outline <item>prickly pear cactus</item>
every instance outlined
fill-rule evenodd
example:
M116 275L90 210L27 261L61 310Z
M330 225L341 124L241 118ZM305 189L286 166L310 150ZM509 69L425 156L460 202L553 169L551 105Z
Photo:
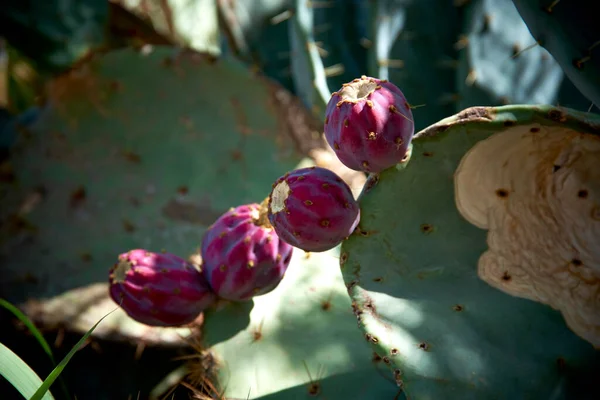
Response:
M568 77L583 94L596 105L600 104L600 66L598 54L600 42L600 29L597 23L597 14L591 7L591 3L581 0L560 1L554 0L513 0L514 4L536 41L543 47L548 50L560 65Z
M600 330L597 294L600 254L597 237L600 231L599 202L600 116L560 108L518 105L493 108L471 107L416 134L408 162L369 178L360 197L362 218L357 232L341 245L340 265L365 342L369 342L377 354L390 360L390 375L404 388L407 398L424 399L537 398L572 399L595 399L600 394L592 376L600 367Z
M234 304L215 312L206 312L203 337L207 344L214 345L210 348L218 371L215 387L225 398L248 399L308 399L312 398L335 399L391 399L399 393L399 389L391 379L386 379L384 361L379 357L375 357L367 343L360 340L351 312L351 305L344 286L339 268L339 247L324 253L306 253L298 249L294 253L289 269L279 286L272 292L254 299L253 306Z
M556 99L563 77L563 73L560 66L543 47L537 46L511 0L478 0L463 8L464 20L463 29L467 34L458 39L459 66L457 74L464 82L457 82L458 92L458 110L473 106L483 106L499 104L552 104Z
M14 0L4 1L0 15L0 33L13 47L18 48L21 53L35 61L38 67L54 71L67 68L87 54L104 43L109 14L109 2L93 0L64 1L52 0L40 2L36 1L26 2Z
M32 128L21 132L3 169L0 187L0 262L1 266L0 293L13 302L23 302L29 292L44 299L95 282L107 282L107 275L116 255L125 250L140 247L153 251L165 250L185 257L199 247L203 231L230 207L264 198L274 180L300 163L306 151L324 145L324 141L312 127L308 114L295 99L277 85L257 77L235 61L191 53L179 53L169 48L157 48L147 54L128 49L108 53L55 80L48 90L49 104ZM85 311L91 304L79 304Z
M590 104L564 76L560 66L545 48L535 45L535 41L511 0L478 0L450 2L446 0L399 1L381 0L337 0L328 2L257 0L256 12L263 16L248 29L246 16L251 14L242 6L221 6L226 29L237 38L245 38L256 56L254 61L270 76L292 89L315 114L322 119L330 93L357 76L364 75L391 80L403 90L414 109L418 130L469 106L490 106L508 104L559 104L587 111ZM287 36L282 25L289 27ZM594 74L593 69L589 68L587 74Z
M154 29L165 37L184 47L199 51L218 55L220 51L219 46L219 29L216 0L210 0L132 0L114 0L113 2L120 5L144 20L149 21Z

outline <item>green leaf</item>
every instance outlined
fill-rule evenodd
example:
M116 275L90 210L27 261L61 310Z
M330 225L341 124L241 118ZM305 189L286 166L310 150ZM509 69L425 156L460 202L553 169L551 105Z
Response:
M41 333L26 315L22 313L19 309L4 299L0 299L0 306L5 308L16 316L27 328L32 334L49 357L53 364L56 364L50 346Z
M107 317L118 308L116 308L101 318L78 342L69 352L63 359L54 369L44 381L38 389L29 400L40 400L45 398L45 395L48 391L50 387L54 382L58 378L73 356L77 352L92 333L97 326Z
M26 398L30 398L42 384L42 381L36 373L17 355L8 348L4 344L0 343L0 374L4 377ZM38 397L38 398L46 400L54 400L54 398L49 391Z
M109 11L108 2L103 0L65 0L25 1L9 0L3 2L3 7L0 16L0 36L4 36L8 43L20 52L35 62L39 68L51 71L59 71L69 67L94 49L102 45L105 40L105 32Z

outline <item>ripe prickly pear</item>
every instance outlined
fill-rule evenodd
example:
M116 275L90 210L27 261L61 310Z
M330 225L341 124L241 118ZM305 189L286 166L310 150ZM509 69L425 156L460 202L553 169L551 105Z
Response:
M325 137L342 163L354 170L376 173L396 165L405 157L414 133L413 115L404 95L398 87L388 81L363 76L348 83L344 84L340 90L333 93L327 105L324 128Z
M210 306L216 299L204 277L196 267L184 259L170 253L155 253L142 249L136 249L120 255L119 260L111 269L109 278L110 286L109 292L112 299L132 318L144 324L154 326L180 326L193 322L203 310Z
M320 252L328 250L336 246L352 233L360 221L360 208L347 184L338 176L330 170L318 167L298 169L279 178L274 184L269 200L269 220L282 240L305 251Z
M271 226L266 216L266 203L262 205L253 203L236 207L231 209L220 217L207 231L203 237L201 249L203 260L203 273L215 293L222 298L234 301L245 301L259 295L265 294L276 288L282 279L288 267L293 251L293 247L281 240Z

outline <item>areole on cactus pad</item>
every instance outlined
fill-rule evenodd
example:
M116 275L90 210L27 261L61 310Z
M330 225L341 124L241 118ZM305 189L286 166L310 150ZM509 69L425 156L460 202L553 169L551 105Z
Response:
M362 216L358 232L342 244L340 262L344 277L365 340L371 343L378 355L388 358L393 376L409 398L479 399L484 398L598 398L592 375L600 366L600 358L596 348L600 346L600 309L597 296L600 273L600 171L600 116L547 106L512 106L493 108L473 107L415 134L408 163L370 177L359 198Z

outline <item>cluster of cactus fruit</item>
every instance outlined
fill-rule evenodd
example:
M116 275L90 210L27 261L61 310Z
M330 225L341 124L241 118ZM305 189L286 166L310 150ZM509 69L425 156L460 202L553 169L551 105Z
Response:
M347 183L331 170L314 166L293 170L276 180L268 197L261 203L243 204L231 209L219 217L204 234L200 248L200 266L167 252L157 253L142 249L135 249L121 255L117 263L111 268L109 277L111 298L125 310L129 316L141 323L156 326L182 326L193 322L203 311L217 303L218 299L237 302L243 302L272 291L279 285L289 265L295 247L308 252L325 252L337 246L354 232L360 221L360 207ZM407 155L414 132L414 125L410 106L401 90L390 81L363 76L346 84L331 96L327 109L324 126L325 137L342 163L351 169L368 173L376 173L400 163Z

